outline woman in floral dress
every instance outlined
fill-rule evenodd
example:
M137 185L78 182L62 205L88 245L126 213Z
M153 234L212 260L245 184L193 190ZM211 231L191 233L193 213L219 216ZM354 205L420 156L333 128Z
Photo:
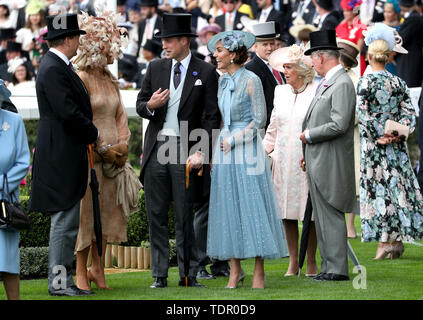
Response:
M366 36L366 43L369 47L368 53L369 59L373 72L361 78L357 87L359 126L361 143L360 162L360 210L362 229L362 241L379 241L378 248L375 259L382 259L388 256L392 258L400 257L405 249L401 241L417 240L423 238L423 201L417 180L413 172L408 155L407 143L398 137L384 134L385 121L389 119L408 126L411 133L415 125L415 112L410 100L409 91L404 81L398 77L391 74L385 70L385 65L394 46L395 40L392 32L386 25L378 24Z

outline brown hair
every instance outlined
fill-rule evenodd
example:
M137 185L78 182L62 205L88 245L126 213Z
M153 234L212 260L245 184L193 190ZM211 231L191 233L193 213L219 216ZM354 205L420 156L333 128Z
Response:
M245 46L241 46L243 47L237 49L232 52L236 54L236 55L234 59L233 58L233 63L236 64L241 65L245 63L248 59L248 51L246 47Z
M32 30L32 27L30 20L30 16L33 15L39 14L40 16L39 28L42 28L46 26L46 23L44 15L40 10L38 13L29 15L28 16L25 26L26 27L24 28L31 29L31 31L35 31L36 30Z

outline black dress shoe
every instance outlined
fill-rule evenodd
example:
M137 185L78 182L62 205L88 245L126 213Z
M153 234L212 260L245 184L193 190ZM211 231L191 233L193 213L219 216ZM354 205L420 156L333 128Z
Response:
M149 287L152 288L163 288L167 287L167 278L165 277L156 277L155 282Z
M210 274L209 274L207 270L205 269L202 270L197 273L196 279L197 277L197 279L208 280L215 279L217 278Z
M55 290L49 290L49 295L54 296L83 296L92 295L96 294L93 291L89 290L82 290L77 287L74 285L65 289Z
M345 281L349 280L349 276L345 275L343 275L332 273L328 273L324 275L326 281Z
M317 276L313 277L312 281L326 281L325 276L327 274L323 273L319 273Z
M229 277L230 275L230 270L224 269L225 270L220 270L214 273L211 274L215 277L223 276L224 277Z
M188 287L200 287L205 288L208 286L204 285L203 285L198 282L197 281L195 277L188 277ZM185 278L181 278L179 282L179 286L181 286L185 287Z

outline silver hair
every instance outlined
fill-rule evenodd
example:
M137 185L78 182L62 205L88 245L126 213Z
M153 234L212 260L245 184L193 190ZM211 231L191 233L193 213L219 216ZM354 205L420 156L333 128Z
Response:
M310 54L316 56L320 54L321 54L330 59L339 59L340 55L339 50L317 50L313 52Z

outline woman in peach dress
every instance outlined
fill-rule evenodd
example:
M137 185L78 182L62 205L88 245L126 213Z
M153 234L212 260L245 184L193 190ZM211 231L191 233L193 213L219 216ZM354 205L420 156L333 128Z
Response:
M97 251L93 225L92 198L90 186L88 187L85 195L81 202L80 223L76 246L77 258L76 282L78 289L91 290L90 284L93 280L99 289L107 289L104 272L104 256L107 243L119 243L127 241L127 222L122 205L117 203L117 183L114 172L125 166L130 135L126 111L122 104L117 81L108 69L108 64L112 64L114 60L120 56L122 41L120 29L116 25L116 16L109 12L105 12L101 15L94 17L82 14L79 27L88 33L80 38L80 44L77 55L72 62L77 66L79 76L82 80L88 92L93 112L93 122L100 132L101 144L97 150L108 151L104 153L94 152L94 167L99 183L99 198L103 241L102 245L103 253L101 264ZM92 267L87 273L87 260L91 247Z

